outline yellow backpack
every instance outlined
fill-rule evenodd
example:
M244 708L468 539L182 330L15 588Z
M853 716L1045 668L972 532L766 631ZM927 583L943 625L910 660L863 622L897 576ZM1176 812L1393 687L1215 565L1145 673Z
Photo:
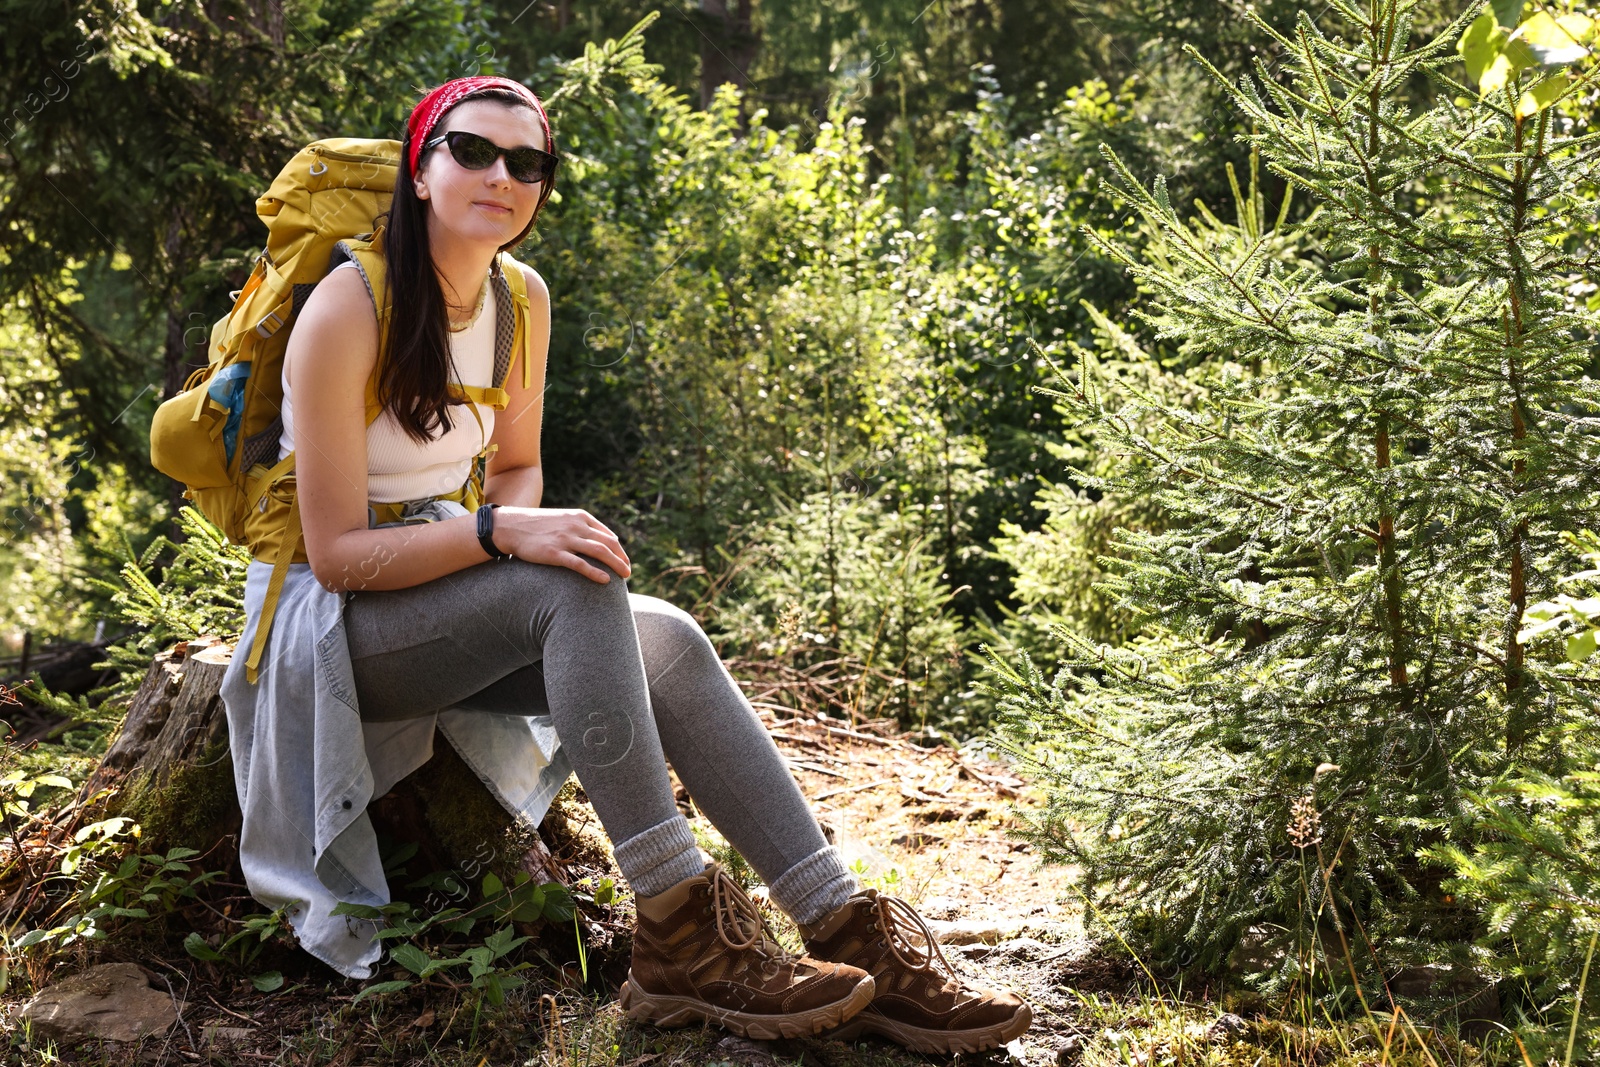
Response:
M257 202L257 215L268 225L268 241L244 287L234 294L233 308L211 330L207 366L194 371L180 392L159 406L150 428L152 465L186 486L184 495L234 543L248 547L255 559L275 565L247 664L247 680L254 682L289 564L307 562L294 483L294 454L277 459L282 423L282 363L296 313L318 281L343 259L354 259L373 298L381 334L389 322L381 233L392 195L401 147L398 141L338 138L315 141L296 154ZM494 388L451 385L452 396L503 410L510 399L504 387L516 359L523 356L523 387L532 388L528 299L522 271L503 254L496 261L492 279L498 290ZM489 445L475 457L468 481L442 498L460 501L471 511L481 502L484 465L497 446ZM369 501L370 524L400 520L402 505ZM382 363L366 384L366 419L368 426L383 412L375 397Z

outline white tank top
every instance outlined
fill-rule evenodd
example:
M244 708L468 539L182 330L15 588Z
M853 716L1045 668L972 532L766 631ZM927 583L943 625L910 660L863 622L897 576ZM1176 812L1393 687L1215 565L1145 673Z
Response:
M391 411L386 409L367 429L368 501L399 502L440 495L455 490L466 480L473 457L484 447L493 432L495 412L489 405L451 405L451 430L423 445L407 435ZM451 356L459 384L487 387L493 384L498 293L492 284L483 309L475 324L462 332L449 334ZM279 456L280 460L294 449L293 416L290 385L286 372L283 378L282 428ZM355 264L347 260L334 269L354 268ZM471 410L475 407L482 421L482 431Z

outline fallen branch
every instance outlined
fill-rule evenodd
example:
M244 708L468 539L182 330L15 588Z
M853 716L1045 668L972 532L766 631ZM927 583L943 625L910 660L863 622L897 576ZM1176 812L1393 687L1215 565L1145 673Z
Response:
M835 796L869 789L879 786L899 782L899 777L891 777L838 788L818 794L810 798L814 802L819 802Z

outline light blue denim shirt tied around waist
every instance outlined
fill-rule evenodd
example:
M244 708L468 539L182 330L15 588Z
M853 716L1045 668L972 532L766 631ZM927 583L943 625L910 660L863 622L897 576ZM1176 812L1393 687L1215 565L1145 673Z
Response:
M390 900L367 803L432 758L435 725L496 799L515 817L536 828L571 769L548 716L515 716L451 709L402 722L361 722L343 619L344 594L327 591L315 578L308 563L290 565L255 686L245 681L245 655L235 655L222 683L236 786L243 815L240 862L251 896L270 909L286 906L301 947L349 978L372 978L381 952L378 922L330 914L340 900L379 906ZM250 648L272 570L270 563L251 562L245 588L246 625L236 648ZM458 502L436 501L413 517L442 518L468 513Z

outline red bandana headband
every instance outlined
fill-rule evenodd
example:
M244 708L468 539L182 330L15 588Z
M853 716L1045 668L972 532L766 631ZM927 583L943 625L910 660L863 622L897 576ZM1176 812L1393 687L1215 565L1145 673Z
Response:
M511 79L495 76L476 76L454 79L444 83L425 95L412 111L407 124L408 135L410 140L408 161L411 175L415 175L423 144L430 138L434 127L445 112L464 100L489 89L502 89L515 93L530 103L538 114L546 139L546 151L554 153L555 148L548 120L544 108L536 95L524 85Z

